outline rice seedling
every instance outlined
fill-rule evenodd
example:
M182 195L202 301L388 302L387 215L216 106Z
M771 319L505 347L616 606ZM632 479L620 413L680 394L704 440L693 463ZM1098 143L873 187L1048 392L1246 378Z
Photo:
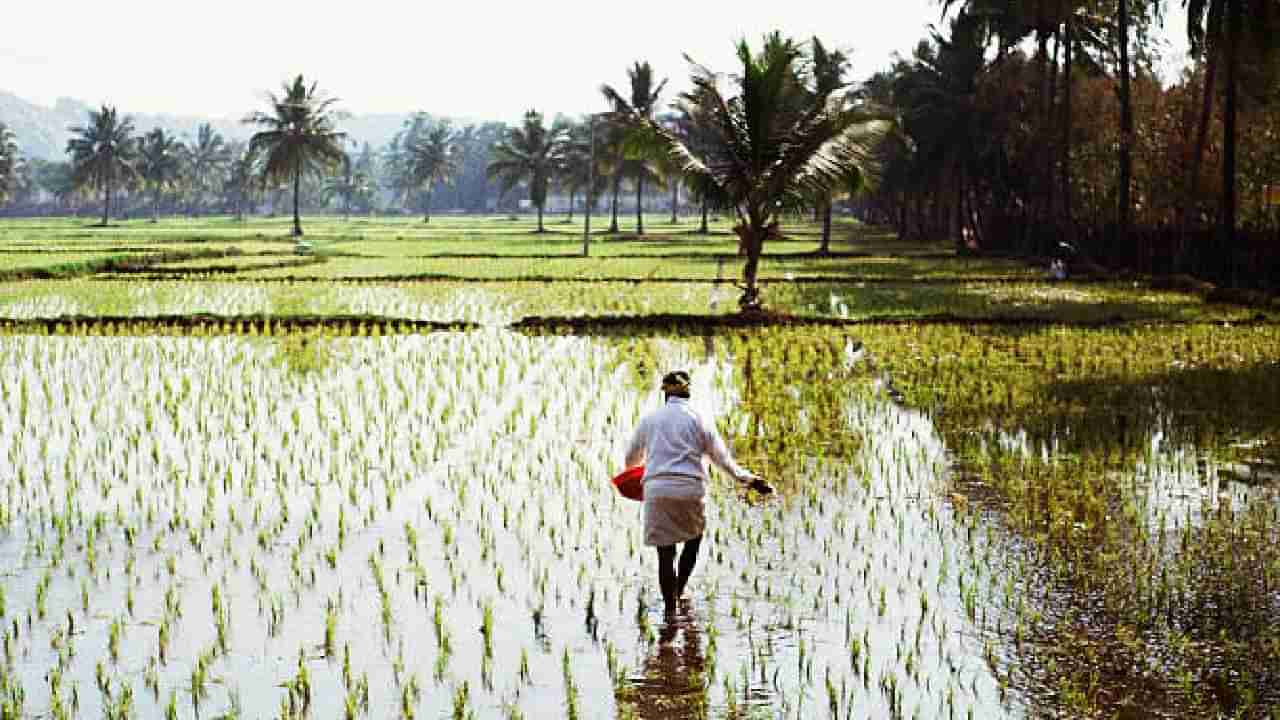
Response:
M1264 558L1275 523L1260 511L1261 494L1233 490L1193 453L1137 451L1154 413L1076 385L1051 396L1037 372L1061 382L1099 372L1141 378L1179 358L1218 368L1259 365L1274 336L1246 330L1205 335L1190 327L1143 370L1133 358L1159 336L1076 332L1070 341L1095 350L1070 353L1054 335L972 339L955 328L771 329L718 333L709 357L699 337L631 332L618 339L520 335L496 329L397 337L353 322L349 337L312 337L329 359L306 373L279 362L281 335L131 336L0 336L0 488L14 520L2 531L25 551L2 600L7 657L33 653L6 681L40 688L57 658L27 650L70 642L107 655L112 624L157 624L156 684L133 700L138 716L167 714L155 691L187 685L194 702L228 707L230 691L213 677L236 678L249 716L280 705L294 714L323 700L352 717L401 715L414 668L431 666L433 680L454 692L421 692L410 705L419 716L449 715L465 686L464 715L506 707L605 708L616 693L617 715L636 714L636 687L687 687L662 672L672 657L703 674L669 702L727 715L748 706L819 717L955 714L994 717L1017 714L1001 697L1025 692L1009 665L1045 666L1038 629L1062 618L1039 590L1046 567L1148 628L1196 607L1242 607L1238 590L1208 596L1189 585L1232 546ZM699 409L716 420L744 463L776 480L780 497L763 505L715 477L709 488L707 540L692 607L703 639L665 641L654 595L633 580L652 563L637 535L638 512L604 484L638 415L653 404L654 371L675 363L694 368ZM342 626L342 666L252 665L254 656L294 657L323 637L324 655L335 659ZM1106 695L1076 670L1063 688L1086 707ZM1169 505L1160 500L1208 474L1216 484L1192 503ZM1266 427L1265 412L1218 410L1221 426ZM1198 412L1218 406L1170 381L1161 386ZM994 488L1010 509L995 523L980 487ZM1190 648L1170 655L1205 693ZM1125 443L1119 422L1089 409L1091 402L1126 408ZM1116 495L1100 481L1106 472L1143 491ZM744 659L747 675L715 669L715 657ZM1004 541L1009 531L1028 539L1029 556ZM883 386L885 376L911 407L897 405ZM1170 546L1182 549L1187 567L1163 558ZM1265 563L1256 567L1259 586L1276 578ZM1076 553L1089 546L1105 549L1106 559ZM122 668L133 648L120 640ZM63 622L68 601L82 609ZM404 642L431 632L437 642ZM1148 578L1127 590L1122 578Z

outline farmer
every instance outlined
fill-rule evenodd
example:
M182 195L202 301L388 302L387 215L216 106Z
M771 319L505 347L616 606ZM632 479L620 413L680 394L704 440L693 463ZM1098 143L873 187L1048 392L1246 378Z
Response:
M676 370L663 377L661 388L665 397L664 407L643 418L637 428L626 453L625 466L629 468L645 464L643 503L644 544L657 547L659 583L666 611L673 612L695 566L705 524L704 501L707 472L703 456L708 457L738 481L765 495L773 491L768 484L736 463L714 426L704 421L690 406L689 373ZM673 566L677 543L684 543L680 556L678 574Z

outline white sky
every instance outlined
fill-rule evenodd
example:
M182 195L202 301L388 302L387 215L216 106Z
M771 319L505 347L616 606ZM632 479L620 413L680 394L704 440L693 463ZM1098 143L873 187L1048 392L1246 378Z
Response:
M82 0L17 0L6 7L6 31L0 37L0 88L47 106L63 95L94 104L108 101L126 112L161 112L186 115L238 116L261 105L262 93L301 72L340 99L342 107L355 113L425 111L457 117L514 121L530 106L549 114L604 110L597 88L603 82L626 87L626 69L636 60L649 60L660 77L671 77L673 90L684 88L688 75L682 52L717 70L733 71L733 41L744 36L755 44L763 32L776 28L798 39L818 35L826 45L851 51L854 76L863 77L888 65L893 51L907 55L940 15L936 0L791 0L764 3L757 0L651 0L645 3L569 0L555 3L387 0L335 3L325 0L224 0L197 4L186 0L126 0L116 3ZM1171 12L1168 35L1183 49L1182 13Z

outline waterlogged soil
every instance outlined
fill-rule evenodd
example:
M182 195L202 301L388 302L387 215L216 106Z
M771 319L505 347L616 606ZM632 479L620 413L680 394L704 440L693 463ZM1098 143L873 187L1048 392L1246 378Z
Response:
M654 583L654 553L641 545L639 505L620 498L609 485L632 427L659 400L604 341L577 337L536 337L490 328L464 333L324 340L324 354L306 357L273 338L0 337L0 485L4 492L3 528L5 677L31 716L78 704L80 716L97 717L131 687L136 717L160 717L171 701L180 717L214 717L238 703L249 717L273 715L306 687L313 716L338 717L347 702L364 717L396 717L407 704L421 717L443 717L461 705L479 717L556 715L638 717L1016 717L1034 713L1007 686L999 599L1018 588L985 518L948 498L947 450L927 419L877 394L870 374L850 384L843 424L829 430L862 437L854 458L811 459L772 479L781 493L768 501L742 495L718 475L707 493L708 532L686 605L665 619ZM664 361L693 369L695 401L731 437L744 435L739 358L670 342L662 346Z

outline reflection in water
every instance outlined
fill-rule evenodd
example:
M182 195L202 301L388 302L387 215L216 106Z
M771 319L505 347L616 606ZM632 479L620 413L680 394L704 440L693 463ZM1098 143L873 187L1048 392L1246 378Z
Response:
M709 705L707 676L708 668L703 649L701 621L688 600L682 600L676 612L665 617L638 674L622 681L616 689L619 717L632 717L643 720L672 720L706 717Z

